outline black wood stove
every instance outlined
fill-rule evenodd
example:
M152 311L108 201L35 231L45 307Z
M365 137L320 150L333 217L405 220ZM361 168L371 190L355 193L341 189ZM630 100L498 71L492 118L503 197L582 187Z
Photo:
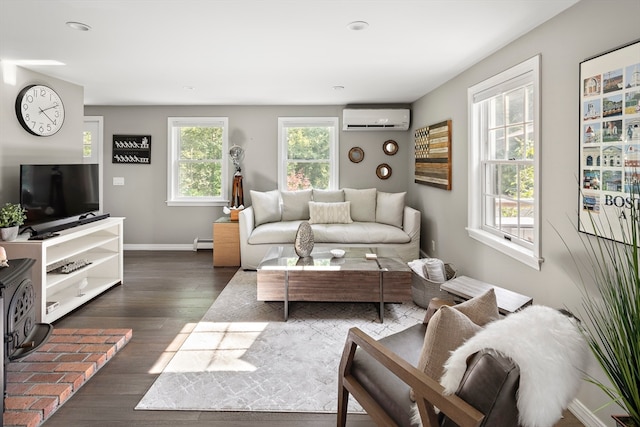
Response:
M37 304L35 290L31 280L31 269L36 260L30 259L9 260L9 266L0 268L0 302L3 314L1 321L1 327L4 344L0 350L3 362L2 371L0 378L2 385L2 411L4 407L4 399L6 387L5 367L8 362L25 356L34 351L47 341L53 329L52 325L44 323L36 323Z

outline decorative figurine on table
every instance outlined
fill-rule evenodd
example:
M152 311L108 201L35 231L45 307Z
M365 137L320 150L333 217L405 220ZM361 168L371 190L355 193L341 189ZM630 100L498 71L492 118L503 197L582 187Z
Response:
M232 195L231 206L236 208L244 204L243 195L243 190L241 166L241 162L244 158L244 154L245 152L243 148L237 145L233 145L230 149L229 154L231 160L235 168L232 191Z

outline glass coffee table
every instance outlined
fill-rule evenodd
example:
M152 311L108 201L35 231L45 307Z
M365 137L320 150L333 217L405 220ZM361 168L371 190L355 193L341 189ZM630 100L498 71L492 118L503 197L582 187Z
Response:
M411 271L392 249L376 247L344 247L345 255L338 259L331 255L329 247L315 247L310 257L298 258L292 246L275 246L268 251L257 270L257 300L262 301L284 301L284 319L288 319L289 303L293 301L320 302L371 302L379 304L379 319L383 322L384 302L395 303L411 301Z

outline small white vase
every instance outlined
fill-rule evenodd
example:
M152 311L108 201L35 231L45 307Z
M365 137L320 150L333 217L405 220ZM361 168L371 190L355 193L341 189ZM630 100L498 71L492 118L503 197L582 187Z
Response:
M20 226L14 226L12 227L6 227L0 228L0 236L1 240L6 241L12 241L16 239L18 235L19 227Z

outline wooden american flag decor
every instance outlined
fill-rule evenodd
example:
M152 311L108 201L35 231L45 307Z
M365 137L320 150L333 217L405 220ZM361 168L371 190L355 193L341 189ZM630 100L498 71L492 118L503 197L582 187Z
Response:
M428 185L447 190L451 190L451 120L447 120L439 123L417 129L414 134L415 140L415 183Z

